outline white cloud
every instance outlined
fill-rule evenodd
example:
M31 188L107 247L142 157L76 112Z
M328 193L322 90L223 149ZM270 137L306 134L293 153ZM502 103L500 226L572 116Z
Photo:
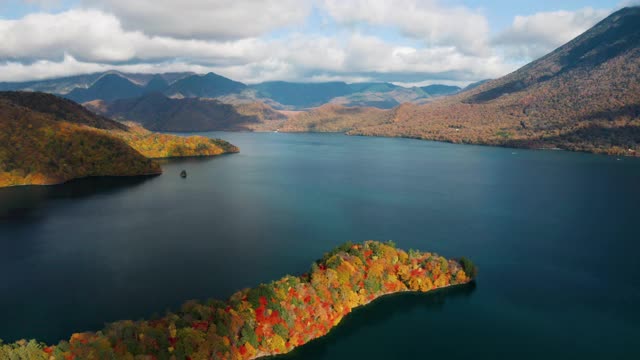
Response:
M280 28L298 25L303 23L311 11L311 0L125 0L82 0L83 5L89 8L101 9L114 14L122 21L124 27L129 30L138 30L150 35L157 35L183 38L234 39L258 36Z
M446 7L436 0L354 0L350 1L338 0L319 0L319 4L337 22L343 24L355 24L360 22L380 26L390 26L399 29L404 35L424 41L429 46L454 46L462 52L476 54L486 54L488 50L489 29L488 22L485 16L479 12L460 6Z
M233 40L184 39L168 36L150 35L138 30L126 30L118 17L102 10L75 9L55 14L34 13L15 20L0 20L0 38L4 40L0 50L0 81L21 81L115 69L123 71L152 72L176 71L213 72L241 81L252 83L269 80L316 81L323 79L342 79L349 82L355 79L406 82L416 82L438 79L457 81L470 81L499 76L513 69L514 65L506 63L489 51L479 53L463 51L457 46L445 43L426 47L421 45L401 46L393 42L348 28L339 29L331 35L324 35L290 31L276 38L262 37L251 37Z
M438 79L449 78L455 81L470 81L480 78L495 77L514 69L511 65L503 63L497 57L479 57L463 54L450 47L419 49L408 47L399 47L375 37L356 34L344 39L297 34L284 39L267 42L255 40L257 52L250 54L239 61L218 58L199 61L193 57L176 60L164 53L168 57L154 62L142 61L131 64L122 64L105 61L78 59L72 54L63 54L63 60L40 60L32 63L9 61L0 64L0 81L21 81L114 69L122 71L145 72L190 71L201 73L212 71L240 81L252 83L271 80L316 81L323 79L341 79L345 81L352 81L359 78L372 80L399 81L409 78L415 78L421 81L433 78ZM246 45L236 44L231 46L254 48L250 45ZM174 57L178 55L179 49L175 49Z
M0 20L0 36L3 40L3 44L0 48L0 58L13 59L60 59L65 53L82 60L102 62L124 62L136 59L145 60L163 59L174 57L187 57L195 60L208 61L213 63L224 62L245 62L265 51L263 42L252 38L230 41L181 40L168 37L150 37L138 31L124 31L117 17L95 10L70 10L59 14L34 13L17 20Z
M588 7L573 12L569 11L541 12L528 16L516 16L511 26L495 38L494 43L504 48L509 56L520 57L530 59L534 59L546 54L581 34L609 14L609 10L598 10Z

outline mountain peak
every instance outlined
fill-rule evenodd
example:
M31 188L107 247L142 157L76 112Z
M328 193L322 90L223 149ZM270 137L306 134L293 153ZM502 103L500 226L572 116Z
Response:
M612 14L579 36L552 52L508 75L479 88L477 92L469 98L469 102L483 102L493 100L505 94L522 91L532 86L575 70L589 71L589 70L630 51L637 53L640 45L640 7L626 7Z
M237 82L212 72L210 72L204 75L192 75L179 80L172 84L165 92L170 95L178 93L186 97L198 97L211 98L233 93L239 92L245 89L247 86L241 82Z
M85 89L77 88L70 92L66 97L77 102L81 103L98 99L106 101L112 101L119 98L124 98L140 96L143 92L143 88L135 84L128 79L116 73L107 73L94 82L90 87Z

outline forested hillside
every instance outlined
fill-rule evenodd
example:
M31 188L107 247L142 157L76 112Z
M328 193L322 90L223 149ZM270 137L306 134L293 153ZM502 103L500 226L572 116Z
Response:
M156 134L137 127L130 127L94 114L77 104L50 94L26 92L0 92L0 186L53 184L67 181L71 179L90 176L127 176L157 174L162 173L159 164L149 158L164 157L217 155L227 152L238 152L237 148L223 141L199 137L186 138L169 135Z
M254 116L247 116L239 113L233 105L225 104L213 99L186 98L180 99L169 98L159 93L152 93L141 97L117 100L113 102L93 102L86 104L87 107L106 116L123 121L134 121L139 123L149 130L158 131L189 132L223 130L248 130L247 125L259 122L258 118Z
M624 8L613 14L580 36L546 56L502 78L488 82L458 95L421 106L405 106L394 118L393 123L371 126L357 126L350 134L411 137L456 142L540 148L556 148L622 155L638 155L640 151L640 25L640 7Z

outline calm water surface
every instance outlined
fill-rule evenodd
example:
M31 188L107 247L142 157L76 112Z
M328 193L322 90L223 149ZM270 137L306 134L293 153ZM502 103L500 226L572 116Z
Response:
M238 289L308 270L310 263L332 247L346 241L393 240L401 247L434 251L448 257L469 256L481 268L476 286L421 295L390 296L354 312L331 334L283 357L288 359L419 358L445 356L449 359L480 358L525 358L640 359L640 215L640 161L576 153L533 151L457 145L402 139L350 137L330 134L208 133L239 145L242 153L209 159L172 161L164 164L165 175L142 179L87 179L59 186L0 189L0 338L9 341L27 337L56 342L74 332L100 329L105 322L128 318L136 319L174 309L187 299L225 298ZM188 171L188 179L178 177L182 168Z

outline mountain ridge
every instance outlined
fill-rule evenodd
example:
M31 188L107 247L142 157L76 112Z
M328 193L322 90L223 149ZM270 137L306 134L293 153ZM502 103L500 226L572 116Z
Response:
M453 142L532 148L553 148L600 153L637 156L640 152L640 26L640 7L628 7L615 12L579 36L550 53L501 78L489 81L467 91L423 105L406 107L401 115L391 124L355 127L348 132L353 135L394 136Z
M153 131L185 132L227 130L249 130L248 125L259 122L257 118L239 113L233 105L223 103L213 99L187 98L170 98L160 93L155 92L131 99L121 99L106 103L89 103L85 105L95 112L123 121L133 121L139 123L146 128Z

